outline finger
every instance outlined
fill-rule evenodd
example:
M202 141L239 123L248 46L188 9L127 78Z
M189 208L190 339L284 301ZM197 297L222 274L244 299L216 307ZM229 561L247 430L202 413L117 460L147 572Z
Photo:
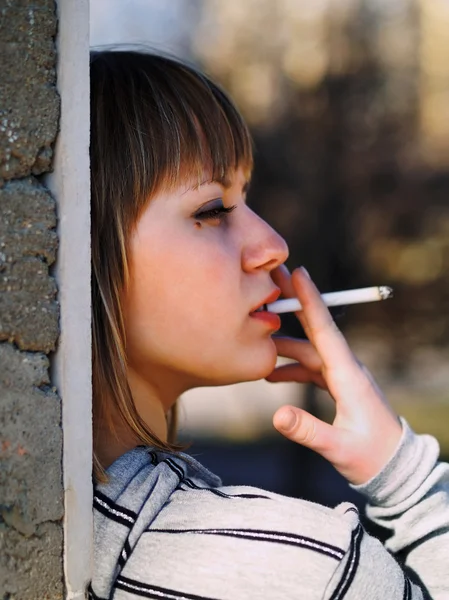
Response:
M301 363L308 368L321 373L323 366L322 360L314 346L308 340L300 340L289 337L278 336L272 338L274 342L279 356L287 358L291 358Z
M277 267L271 272L271 276L273 281L280 289L283 296L287 298L295 296L295 292L292 285L291 280L291 275L286 265L282 264Z
M298 297L293 286L290 272L284 263L273 270L271 273L272 278L275 284L280 288L282 296L285 298ZM304 320L303 311L298 311L294 313L305 330L305 324Z
M301 268L294 271L292 275L292 284L297 296L301 303L303 308L305 331L309 339L315 347L322 359L326 369L334 369L339 365L348 368L358 368L355 359L344 337L333 320L316 287L305 270Z
M338 445L340 434L338 430L332 426L318 419L306 411L296 407L288 406L284 406L277 411L273 417L273 425L279 432L290 440L312 449L326 457L331 453L334 448Z
M302 365L294 362L293 364L283 365L274 369L265 379L270 383L282 382L312 383L323 389L328 389L325 381L321 374L313 371Z

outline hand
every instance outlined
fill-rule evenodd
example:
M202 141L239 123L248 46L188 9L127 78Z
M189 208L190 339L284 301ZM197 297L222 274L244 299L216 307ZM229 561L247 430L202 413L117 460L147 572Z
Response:
M284 406L275 413L273 420L274 427L286 437L316 451L333 464L336 469L352 484L364 484L382 469L395 452L402 434L401 423L364 366L359 363L348 346L344 337L335 324L317 289L304 268L296 269L291 276L284 265L274 270L272 276L285 297L297 296L304 310L296 313L309 341L283 337L273 337L279 356L295 359L295 363L277 367L266 379L271 382L287 381L312 382L329 391L336 405L336 415L332 425L323 422L306 411L296 407Z

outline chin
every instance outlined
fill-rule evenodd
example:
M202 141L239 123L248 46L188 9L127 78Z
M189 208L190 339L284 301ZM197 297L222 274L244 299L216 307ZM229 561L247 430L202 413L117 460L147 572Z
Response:
M189 381L189 389L193 387L215 386L230 385L250 381L254 381L262 379L269 375L276 366L277 358L277 351L274 342L269 338L267 342L251 347L235 351L229 349L226 353L226 355L219 358L215 355L213 362L209 363L203 364L201 370L197 370L198 364L195 365L196 369L196 375Z
M254 381L262 379L266 377L272 372L276 365L277 359L277 353L275 345L270 338L270 343L263 348L259 346L255 352L248 351L244 356L243 360L239 361L236 371L231 375L229 383L238 383L248 381Z

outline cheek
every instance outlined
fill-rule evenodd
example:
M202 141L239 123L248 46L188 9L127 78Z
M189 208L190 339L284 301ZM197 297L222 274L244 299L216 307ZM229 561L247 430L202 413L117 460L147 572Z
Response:
M134 251L131 269L131 284L127 299L128 313L127 324L137 330L142 327L159 330L163 328L169 331L171 325L188 330L190 325L193 330L200 331L201 325L229 313L234 307L240 288L240 258L235 245L224 235L219 235L219 232L205 230L181 235L180 233L153 238L151 246L144 244Z
M206 372L212 383L224 384L263 377L272 370L277 355L274 346L266 334L255 332L253 325L248 326L248 301L244 295L245 284L238 244L227 235L213 230L191 234L153 237L151 249L148 243L135 250L131 267L131 280L126 301L125 321L128 359L135 368L142 368L147 374L150 365L163 365L183 373L193 374L199 382Z
M178 237L175 245L167 248L164 257L165 266L177 284L187 289L193 297L209 297L220 294L220 290L226 287L233 289L238 288L241 261L237 242L229 232L211 227L204 230L195 230L182 237Z

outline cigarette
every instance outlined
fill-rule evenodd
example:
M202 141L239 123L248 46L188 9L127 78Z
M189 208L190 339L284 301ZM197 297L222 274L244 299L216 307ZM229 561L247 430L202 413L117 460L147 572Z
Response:
M387 286L377 286L322 294L321 297L327 307L365 303L385 300L393 296L393 289ZM290 298L273 302L265 305L264 310L275 313L282 313L293 312L303 310L300 302L295 298Z

